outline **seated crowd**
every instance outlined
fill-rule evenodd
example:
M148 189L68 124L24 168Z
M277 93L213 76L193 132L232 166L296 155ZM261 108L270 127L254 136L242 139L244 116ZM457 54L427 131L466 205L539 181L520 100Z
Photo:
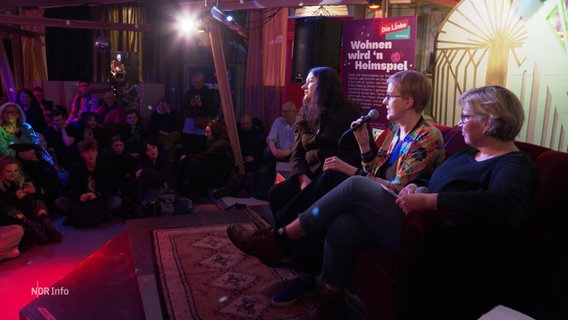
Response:
M181 140L181 126L167 99L159 99L155 109L150 116L148 129L144 127L136 110L118 102L112 91L106 92L98 108L79 108L80 98L74 98L71 112L65 107L44 99L43 90L39 88L21 90L17 97L18 102L5 102L0 108L0 240L14 243L6 247L0 243L0 261L20 255L19 250L28 248L32 245L62 241L62 234L51 224L54 218L64 215L64 224L79 227L94 227L113 217L131 218L188 213L194 204L207 196L210 188L222 188L235 172L235 161L224 124L211 118L203 130L208 143L205 150L197 152L185 147ZM255 150L249 159L261 166L262 146L266 146L261 128L255 128L254 142ZM81 90L89 85L81 82ZM96 99L87 99L90 103Z

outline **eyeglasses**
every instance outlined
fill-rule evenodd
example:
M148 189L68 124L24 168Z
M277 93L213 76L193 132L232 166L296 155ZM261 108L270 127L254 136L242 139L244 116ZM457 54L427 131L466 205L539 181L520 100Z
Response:
M3 114L20 114L20 112L16 110L8 110L3 112L5 113Z
M459 123L465 123L469 121L469 119L478 117L477 115L469 114L465 115L467 114L461 114L460 118Z
M389 100L392 98L394 98L403 97L400 95L396 95L386 94L384 99Z

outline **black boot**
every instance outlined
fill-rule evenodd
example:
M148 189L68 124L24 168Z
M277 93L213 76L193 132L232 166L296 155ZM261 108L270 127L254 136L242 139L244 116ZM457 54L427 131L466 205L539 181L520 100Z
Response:
M32 221L26 217L22 218L22 222L24 226L30 233L32 237L34 242L38 244L46 244L49 240L49 238L39 226L39 225Z
M61 242L63 237L61 233L60 232L56 230L48 216L43 216L40 218L43 227L43 231L47 234L49 242Z
M348 312L343 291L332 291L325 288L322 293L322 300L313 311L309 315L308 319L313 320L348 320Z

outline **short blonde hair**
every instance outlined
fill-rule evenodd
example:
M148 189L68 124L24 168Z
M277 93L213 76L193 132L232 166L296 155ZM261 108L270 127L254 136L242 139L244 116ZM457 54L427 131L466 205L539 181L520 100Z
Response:
M429 81L425 75L419 72L411 70L406 70L395 73L386 80L387 84L391 84L399 89L399 94L403 97L412 97L414 101L413 109L420 114L428 104L432 95L432 87Z
M519 133L524 122L524 111L521 103L517 96L508 89L498 86L483 86L485 87L473 88L463 93L460 98L460 104L463 108L468 104L474 114L488 118L488 124L489 129L484 132L487 135L503 141L511 141L515 139Z

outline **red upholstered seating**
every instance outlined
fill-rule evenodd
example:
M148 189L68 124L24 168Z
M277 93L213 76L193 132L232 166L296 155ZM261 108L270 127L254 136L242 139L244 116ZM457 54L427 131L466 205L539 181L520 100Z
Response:
M349 289L350 293L356 296L371 319L476 319L496 305L502 304L537 318L552 319L555 314L563 312L557 310L566 298L557 293L566 293L567 278L568 252L568 190L568 153L556 151L529 143L517 142L518 147L529 155L535 163L539 176L538 189L532 202L530 216L526 224L517 230L505 230L479 225L458 213L450 212L432 212L408 215L403 228L400 251L396 256L380 248L367 248L359 252ZM450 156L465 146L460 129L434 124L444 135L446 157Z

